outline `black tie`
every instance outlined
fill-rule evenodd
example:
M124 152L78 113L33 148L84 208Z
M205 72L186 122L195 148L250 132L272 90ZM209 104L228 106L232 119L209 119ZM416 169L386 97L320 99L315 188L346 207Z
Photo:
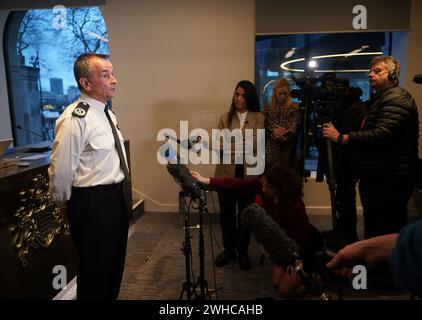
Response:
M112 130L116 148L119 156L120 162L120 167L122 170L125 176L126 180L130 183L130 176L129 171L127 167L125 159L120 141L116 128L110 116L108 106L105 106L105 107L104 111L106 115Z

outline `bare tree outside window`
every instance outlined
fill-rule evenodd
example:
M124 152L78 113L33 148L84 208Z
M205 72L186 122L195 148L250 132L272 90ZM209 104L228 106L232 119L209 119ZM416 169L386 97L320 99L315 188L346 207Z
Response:
M79 8L63 8L59 13L55 10L33 10L13 13L9 19L6 40L8 67L8 76L11 105L12 125L16 146L32 144L43 140L54 139L54 130L55 122L66 106L78 98L80 94L73 76L73 63L78 55L85 52L94 52L104 54L109 54L107 29L99 7ZM17 125L40 134L42 138L23 130L18 130ZM57 15L61 13L60 28L57 27Z

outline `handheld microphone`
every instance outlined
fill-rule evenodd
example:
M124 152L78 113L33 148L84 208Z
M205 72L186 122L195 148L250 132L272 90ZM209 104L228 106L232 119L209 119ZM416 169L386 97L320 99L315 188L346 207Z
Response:
M422 74L416 74L413 79L413 82L417 84L421 84L422 82Z
M44 139L45 139L44 136L43 136L40 134L28 129L23 127L19 125L16 125L16 129L17 128L21 130L26 131L32 134L40 137ZM55 142L52 140L47 138L46 140L50 141L51 142Z

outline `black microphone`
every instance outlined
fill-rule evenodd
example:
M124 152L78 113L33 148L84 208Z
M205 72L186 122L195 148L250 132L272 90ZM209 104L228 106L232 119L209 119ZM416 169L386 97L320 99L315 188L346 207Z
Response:
M191 143L191 139L192 138L188 138L187 141L187 145L188 145L187 149L190 150L194 145L196 143L200 141L201 141L201 136L196 136L198 137L191 137L194 138L196 139L192 139L192 141L195 143ZM169 139L174 141L178 143L180 145L184 145L186 141L186 140L181 141L181 140L175 137L171 136L167 134L165 136Z
M421 84L422 82L422 74L416 74L413 79L413 82L417 84Z
M278 266L281 266L286 269L291 266L298 276L303 285L312 293L319 296L323 300L328 300L329 298L326 294L322 292L322 286L313 280L312 276L307 274L303 269L302 262L300 261L299 248L298 244L292 239L287 234L266 212L262 207L256 204L252 204L243 210L240 215L241 222L252 234L258 243L260 243L268 255L271 261Z
M33 131L23 127L19 125L16 125L16 129L17 128L21 130L26 131L32 134L40 137L44 139L44 137L40 134L37 133ZM51 142L55 142L52 140L47 138L46 140L50 141Z
M167 169L169 173L173 176L174 180L181 186L183 191L191 197L195 199L199 199L203 205L206 203L206 198L205 191L201 184L193 178L187 167L183 164L180 163L180 158L181 157L177 156L177 163L172 163L169 161L167 165Z

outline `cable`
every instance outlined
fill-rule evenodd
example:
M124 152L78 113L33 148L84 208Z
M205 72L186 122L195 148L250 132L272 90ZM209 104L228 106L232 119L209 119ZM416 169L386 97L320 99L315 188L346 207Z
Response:
M213 240L213 235L214 235L212 227L212 220L210 212L208 210L208 215L209 231L210 245L211 249L212 263L213 275L214 285L216 298L218 301L218 291L216 279L216 271L214 261L215 257L214 259ZM210 194L208 191L206 192L209 194ZM214 212L215 210L215 205L214 207Z

